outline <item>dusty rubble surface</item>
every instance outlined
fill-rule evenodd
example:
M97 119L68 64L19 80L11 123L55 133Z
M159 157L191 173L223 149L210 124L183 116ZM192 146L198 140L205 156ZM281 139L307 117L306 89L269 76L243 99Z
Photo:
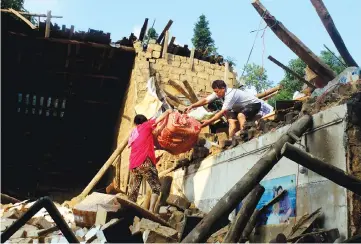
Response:
M197 218L201 219L205 215L186 199L176 195L171 194L168 198L165 205L160 207L159 214L154 214L134 203L129 202L125 196L105 194L94 192L72 208L55 203L57 209L68 226L80 243L130 242L136 242L159 243L179 242L184 231L187 218ZM43 208L31 218L28 222L12 235L5 243L67 243L67 240L45 208ZM5 231L26 212L28 211L35 202L24 201L14 204L2 204L0 212L1 220L1 234Z

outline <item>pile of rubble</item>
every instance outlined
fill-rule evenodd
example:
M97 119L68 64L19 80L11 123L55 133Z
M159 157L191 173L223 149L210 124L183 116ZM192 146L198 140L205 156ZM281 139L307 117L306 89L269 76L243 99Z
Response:
M183 238L201 221L205 214L198 209L184 197L176 195L170 194L165 203L159 209L159 214L154 214L134 203L127 200L126 196L120 194L116 195L112 195L94 192L82 201L71 208L64 203L63 205L54 202L54 205L57 210L75 239L82 243L128 242L178 242ZM32 206L39 205L40 199L36 202L23 201L13 204L2 204L0 212L1 220L1 229L2 241L9 243L58 243L71 242L60 226L59 221L55 222L52 215L47 211L46 206L36 213L25 224L24 219L25 213L33 212ZM15 222L24 222L21 227L9 236L7 232ZM5 234L9 240L3 240Z

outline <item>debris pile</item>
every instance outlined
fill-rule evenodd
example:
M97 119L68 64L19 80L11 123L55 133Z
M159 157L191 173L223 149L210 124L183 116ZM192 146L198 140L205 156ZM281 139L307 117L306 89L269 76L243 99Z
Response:
M170 194L166 201L165 205L161 206L158 214L154 214L134 203L127 200L127 197L123 195L111 195L95 192L70 209L65 203L61 205L55 202L54 205L70 231L79 242L90 243L97 243L129 241L153 243L158 242L179 242L184 232L187 217L202 219L205 214L200 211L184 197ZM47 243L70 242L63 230L58 223L54 221L53 216L49 213L45 204L38 212L34 214L31 218L12 234L8 237L8 242L13 243ZM2 204L0 212L2 241L5 237L2 235L9 236L7 232L15 222L23 222L26 213L33 212L31 207L39 204L42 200L40 199L35 202L24 201L13 204ZM121 237L115 234L121 233Z

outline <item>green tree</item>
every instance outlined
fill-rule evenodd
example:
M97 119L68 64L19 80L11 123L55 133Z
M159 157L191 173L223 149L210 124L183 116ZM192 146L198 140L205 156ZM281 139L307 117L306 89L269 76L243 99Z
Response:
M252 87L256 89L257 93L260 93L264 91L272 86L272 82L268 80L268 78L266 70L262 67L253 63L252 64L248 64L245 68L245 74L243 78L240 78L245 81L245 86L249 88L253 88Z
M148 42L148 40L153 39L157 39L159 36L155 29L152 27L148 29L147 33L144 38L144 42Z
M24 4L24 0L1 0L1 8L3 9L7 9L11 8L17 11L23 11L25 10L23 6Z
M11 8L17 11L22 12L28 12L24 7L24 0L1 0L1 9L7 9ZM31 16L27 16L25 15L26 18L30 20L33 24L36 24L35 18Z
M346 68L342 62L344 62L340 55L336 58L330 51L322 50L321 53L320 58L334 71L338 74L339 74Z
M195 48L196 49L206 54L207 55L211 55L215 53L216 53L216 49L214 41L212 37L211 36L211 32L209 26L209 21L206 20L206 17L203 13L199 18L198 22L195 23L193 39L192 37L192 43Z
M279 100L291 100L293 97L294 92L302 90L303 82L300 81L292 75L287 72L285 72L285 77L281 80L279 84L282 86L282 90L277 94L273 97L268 100L268 102L271 106L275 106L275 102ZM302 77L306 76L305 75L305 69L307 65L299 58L297 58L289 61L288 67L292 70L294 71Z

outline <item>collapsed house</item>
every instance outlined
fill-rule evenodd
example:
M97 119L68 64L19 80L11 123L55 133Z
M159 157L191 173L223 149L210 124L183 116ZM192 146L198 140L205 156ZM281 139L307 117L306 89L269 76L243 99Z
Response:
M88 242L235 242L239 241L266 242L283 235L289 242L311 240L321 242L341 241L360 233L361 215L360 189L355 188L360 180L361 114L361 97L360 69L351 67L338 77L294 36L261 5L257 1L253 4L261 16L268 15L266 21L275 33L282 32L283 41L305 61L314 75L306 81L314 88L330 84L324 89L319 88L296 101L280 101L274 113L264 117L260 123L248 122L244 132L228 142L225 128L203 129L199 140L191 151L176 156L165 152L157 167L162 183L162 196L155 215L145 210L149 204L149 188L144 181L137 204L127 201L126 196L130 180L128 167L129 149L125 148L128 133L132 127L132 120L137 110L149 112L157 102L148 97L149 79L154 78L157 90L166 93L161 102L179 110L189 103L212 92L210 81L223 78L230 87L236 84L236 75L229 66L218 59L206 60L196 51L174 45L167 33L169 22L158 40L151 41L145 46L132 36L119 42L117 48L102 44L88 43L95 41L93 31L87 40L85 32L75 35L77 40L69 40L69 30L62 29L56 38L43 38L32 32L15 33L8 30L5 43L9 47L6 53L12 72L3 73L7 81L7 99L17 101L7 113L9 117L7 137L12 148L24 136L29 142L21 147L28 151L14 161L34 162L46 153L56 167L48 166L50 176L46 177L43 164L47 165L44 159L38 161L42 180L35 180L26 166L20 175L23 181L32 182L29 188L40 185L55 188L72 189L64 199L69 199L84 189L78 198L59 206L46 197L31 203L17 201L2 207L3 238L50 242L57 241ZM9 174L5 182L10 193L19 191L23 184L10 176L19 172L13 167L12 154L8 151L6 169ZM103 194L106 183L101 178L108 167L115 169L111 187L118 195ZM65 158L56 157L56 149L64 152L82 146L77 158L70 154ZM277 208L281 208L281 201L291 211L285 221ZM51 73L45 76L31 67L40 63ZM281 87L277 88L258 95L265 101ZM53 128L61 128L57 133L55 145L49 145L54 139ZM110 43L109 36L103 33L100 42ZM295 159L287 151L299 156L297 149L307 152ZM54 171L62 178L67 177L67 183L54 178ZM25 84L26 76L40 78ZM88 172L81 178L77 176L86 166ZM321 161L332 168L315 167ZM39 144L45 146L51 153L39 149ZM100 150L99 141L108 143ZM56 81L57 86L49 85L49 80ZM147 19L140 35L146 31ZM15 134L16 126L24 129ZM316 164L311 159L313 155L318 158ZM40 122L51 117L53 122ZM43 206L47 211L36 213ZM57 50L52 56L48 50ZM71 185L78 185L79 189L73 189ZM307 161L312 161L306 166L301 166ZM66 99L66 106L59 106ZM18 50L15 56L10 50ZM295 148L291 145L283 142L295 143ZM95 187L95 192L87 196ZM101 185L103 190L96 190Z

